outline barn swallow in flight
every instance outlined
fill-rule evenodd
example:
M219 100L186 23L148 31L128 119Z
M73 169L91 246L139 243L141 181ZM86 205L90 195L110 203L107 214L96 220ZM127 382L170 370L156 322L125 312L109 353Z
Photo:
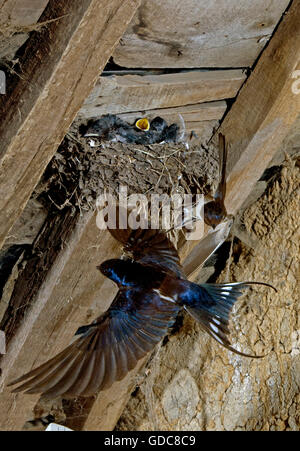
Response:
M225 137L220 132L219 137L219 153L220 181L213 200L205 204L204 209L204 220L206 224L214 228L228 217L224 201L225 201L226 189L226 167L228 151L228 147L225 141Z
M110 231L114 238L121 242L126 255L125 259L112 259L103 262L98 268L103 274L117 284L119 290L109 309L90 324L79 328L75 335L75 341L59 354L39 367L12 382L9 386L23 383L12 392L42 393L49 398L60 396L66 398L80 396L90 396L120 380L136 366L137 362L153 349L167 333L174 323L178 313L182 308L191 315L211 337L231 351L243 356L254 357L235 350L231 345L229 338L229 317L233 306L242 293L242 289L252 284L272 286L266 283L254 282L243 282L224 284L196 284L187 280L181 267L178 252L163 231L136 229L118 229Z

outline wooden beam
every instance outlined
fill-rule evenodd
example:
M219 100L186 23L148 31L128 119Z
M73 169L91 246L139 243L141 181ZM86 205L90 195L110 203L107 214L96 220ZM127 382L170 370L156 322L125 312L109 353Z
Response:
M292 127L300 113L300 94L298 89L300 69L300 35L299 31L300 17L300 0L294 0L290 8L246 83L239 94L237 100L223 122L220 130L225 136L230 145L228 161L228 173L226 203L228 214L236 214L271 160L280 147L281 143Z
M17 2L14 0L0 0L0 58L12 58L20 46L24 44L37 21L46 7L49 0L22 0L22 2Z
M271 36L279 20L289 4L289 0L278 0L267 3L263 0L208 0L204 1L194 0L144 0L113 56L114 61L121 66L137 68L172 68L247 67L252 65Z
M91 405L91 407L85 420L82 425L82 430L87 431L97 431L101 430L104 431L113 430L119 419L124 409L137 382L139 374L150 356L147 356L138 362L137 367L130 372L121 382L115 382L111 388L100 393Z
M116 290L112 283L107 279L103 277L96 267L100 262L110 257L118 256L120 252L119 244L106 232L97 230L95 214L87 213L77 221L77 225L49 271L37 295L31 299L32 306L8 343L7 353L1 360L0 402L1 406L0 417L0 430L20 430L28 419L32 419L32 410L39 397L20 394L12 395L6 387L8 380L21 372L28 370L55 354L68 344L72 338L79 325L89 322L102 311L106 310L109 306Z
M47 276L27 316L10 342L6 353L1 362L3 387L8 380L44 361L67 345L78 325L85 323L107 308L113 296L111 281L103 278L95 268L97 264L105 259L119 255L120 248L107 232L99 232L95 223L95 217L89 214L80 220L75 230ZM285 97L279 97L282 103L277 103L275 94L273 102L269 102L273 96L273 91L266 94L258 72L262 71L261 75L264 79L266 73L278 70L278 64L282 76L282 68L277 59L281 54L281 47L285 55L290 55L285 62L287 69L284 80L280 78L279 88L283 86L295 87L294 71L298 69L300 42L294 31L299 21L299 10L293 6L274 36L273 58L269 65L258 64L244 89L250 84L252 97L255 91L251 77L255 76L257 91L254 98L260 106L256 108L262 122L271 114L277 113L281 118L281 107L286 112L287 107L284 101ZM130 376L97 397L92 403L84 428L102 430L113 429L130 391L135 372ZM38 398L20 394L12 395L5 389L0 395L1 410L0 415L0 429L20 429ZM231 127L236 126L240 136L244 126L247 136L247 128L252 126L253 117L248 114L249 122L244 120L243 125L239 125L239 119L247 117L249 103L245 101L247 90L243 97L239 110L231 109L229 115L234 114L235 122L227 117ZM230 171L235 169L236 164L243 158L244 152L248 152L247 162L251 158L249 148L255 153L255 145L241 147L233 165L232 163L235 153L230 154L232 169L229 168L228 181L231 177ZM245 177L236 184L229 184L229 195L232 203L235 198L233 190L246 193L250 178ZM284 88L284 92L288 99L292 112L295 108L299 111L299 95L290 96L290 91ZM276 142L276 128L272 133L273 154L281 144ZM190 252L196 242L191 242L190 246L180 250L183 258ZM293 121L294 112L285 123L287 134ZM279 126L278 133L279 140L284 132L283 128ZM227 208L234 211L235 205L228 203ZM252 161L254 166L259 164L258 157ZM252 136L252 140L260 143L259 137ZM255 171L250 171L253 178L258 176ZM259 157L267 164L263 154ZM271 49L267 48L267 60ZM276 94L280 96L284 93L280 90ZM229 128L233 137L234 128ZM292 54L296 58L292 64ZM241 102L238 95L237 104ZM239 194L239 202L243 199ZM246 107L244 113L242 106ZM261 58L266 58L264 53Z
M51 23L36 36L32 36L21 63L22 75L13 82L8 82L8 91L6 96L0 96L0 134L1 140L0 163L0 244L1 247L10 229L22 211L32 192L85 99L92 89L99 75L139 5L140 0L74 0L70 2L51 0L41 19L43 21L55 18L61 18Z
M119 76L119 75L100 77L96 86L85 102L80 111L80 115L87 118L95 117L109 113L115 114L137 112L139 111L188 106L206 102L231 98L235 97L246 77L245 73L241 70L226 70L222 71L197 71L183 72L171 74L153 75L127 75Z
M0 0L1 25L9 25L17 27L28 26L36 23L50 0L22 0L22 2L17 2L14 0Z
M5 334L4 332L0 330L0 354L5 354L6 352L6 341Z

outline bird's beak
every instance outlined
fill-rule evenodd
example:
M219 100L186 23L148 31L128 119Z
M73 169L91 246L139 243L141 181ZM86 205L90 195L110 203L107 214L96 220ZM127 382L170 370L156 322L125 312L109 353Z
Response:
M99 134L97 132L93 131L88 131L84 136L85 138L92 137L99 137Z

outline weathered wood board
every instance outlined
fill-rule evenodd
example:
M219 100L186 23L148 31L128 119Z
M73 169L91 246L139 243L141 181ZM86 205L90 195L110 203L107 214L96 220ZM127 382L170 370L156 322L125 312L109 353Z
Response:
M289 10L272 39L240 93L230 112L225 118L222 124L221 129L230 144L230 150L228 160L228 194L226 198L227 213L236 214L245 199L253 189L256 180L258 180L296 121L300 113L300 0L294 0ZM243 185L243 192L238 188Z
M33 190L87 96L91 91L98 77L140 3L140 0L101 0L101 2L94 0L75 1L69 2L50 2L43 15L43 20L61 17L61 19L48 24L40 33L29 41L22 65L22 76L15 79L13 84L8 83L7 96L0 96L0 134L1 138L0 163L0 248L11 228L23 210Z
M283 13L289 4L289 0L266 1L262 0L190 0L166 0L162 2L158 0L143 0L142 4L116 50L113 56L115 62L121 66L136 68L175 68L182 67L186 68L205 67L244 67L252 65L270 37Z
M109 113L115 114L136 112L140 111L167 108L179 107L213 101L226 99L235 97L246 78L245 73L241 70L226 70L222 71L193 71L170 74L141 76L137 75L132 75L101 77L96 86L85 102L78 115L88 118L95 117Z
M118 117L132 124L139 118L146 117L150 120L158 116L164 118L169 123L178 122L180 114L185 122L198 122L216 120L220 120L223 116L227 108L227 105L225 101L217 101L215 102L210 102L192 105L182 106L170 108L165 108L150 110L143 110L130 113L117 113ZM88 116L83 116L86 118L91 118Z
M36 23L50 0L22 0L22 2L13 0L0 0L0 58L4 57L9 58L13 57L18 48L27 40L30 27ZM29 28L27 33L25 27Z
M1 24L10 24L14 26L28 26L36 23L50 0L22 0L22 2L14 0L1 0L0 2Z
M219 127L220 121L216 120L213 120L209 121L191 121L185 122L185 131L186 129L185 137L187 140L194 137L197 138L201 139L201 143L203 144L207 143L210 139L214 131Z
M113 257L120 252L118 243L106 232L101 232L97 229L95 215L87 214L78 221L77 226L60 254L42 286L30 312L20 326L8 347L7 353L1 361L0 403L2 407L0 413L0 430L20 430L26 420L30 419L32 410L39 397L20 394L12 395L5 386L10 378L21 372L26 371L45 360L50 354L54 355L71 340L79 324L84 324L99 313L107 309L113 297L114 286L98 272L96 266L109 255Z

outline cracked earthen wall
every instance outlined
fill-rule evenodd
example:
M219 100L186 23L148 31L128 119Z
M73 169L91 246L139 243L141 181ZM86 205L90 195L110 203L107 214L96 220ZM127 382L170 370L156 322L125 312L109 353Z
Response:
M243 222L255 246L251 248L241 244L239 254L233 252L232 259L219 277L218 282L250 280L269 282L278 288L278 293L263 287L248 291L235 308L233 326L235 333L234 345L243 352L268 355L261 359L249 359L230 353L205 334L191 318L185 316L182 327L157 351L147 371L148 375L132 396L118 424L117 429L128 430L300 430L300 331L299 300L299 254L300 179L299 166L294 161L286 164L281 170L281 174L264 195L244 212Z

